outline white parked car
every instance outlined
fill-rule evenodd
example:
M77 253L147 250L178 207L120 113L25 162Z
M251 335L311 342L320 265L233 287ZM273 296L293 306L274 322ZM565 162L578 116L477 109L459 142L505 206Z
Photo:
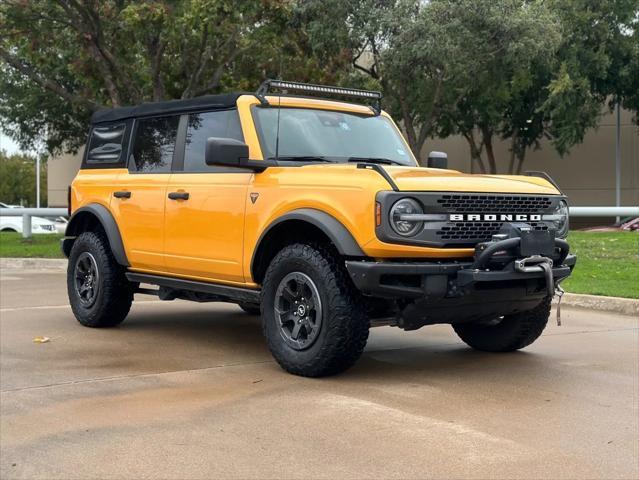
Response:
M54 221L57 232L60 234L65 234L67 225L68 224L68 220L65 216L60 216L54 219Z
M2 215L2 210L10 208L19 208L19 206L14 205L10 205L0 202L0 232L15 232L22 233L23 220L21 216L6 216ZM32 233L37 234L52 234L57 233L56 223L47 219L40 217L32 217Z

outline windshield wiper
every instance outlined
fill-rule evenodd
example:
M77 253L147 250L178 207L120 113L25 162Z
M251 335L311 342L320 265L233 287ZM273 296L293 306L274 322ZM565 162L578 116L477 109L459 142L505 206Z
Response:
M406 166L400 162L386 158L366 157L349 157L348 162L358 163L360 162L393 165L397 165Z
M313 156L310 155L306 156L288 156L270 157L269 160L288 161L298 161L302 162L307 161L313 161L330 163L334 163L333 161L321 156Z

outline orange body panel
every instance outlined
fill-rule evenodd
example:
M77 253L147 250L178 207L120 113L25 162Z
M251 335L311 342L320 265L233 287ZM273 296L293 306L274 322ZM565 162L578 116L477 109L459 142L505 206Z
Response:
M164 224L165 234L165 258L167 270L175 274L217 281L244 283L243 258L244 213L248 186L253 174L243 173L176 173L171 175L168 191L188 191L190 196L188 200L167 200Z
M379 241L375 234L375 197L378 192L392 189L383 177L370 169L357 169L355 164L313 164L300 167L272 167L261 173L181 173L133 174L124 169L81 170L73 184L72 205L74 209L90 203L99 203L110 209L120 229L126 253L133 270L239 285L256 286L251 277L251 261L261 235L279 217L291 211L302 208L316 209L331 215L346 227L366 255L376 258L445 258L471 256L474 249L447 249L389 244ZM516 176L470 175L450 170L413 167L384 166L402 191L432 191L560 194L549 182L541 178ZM262 160L263 156L250 108L260 102L253 96L244 94L237 102L244 137L252 159ZM293 107L315 108L372 114L369 107L339 102L305 98L267 97L272 104ZM167 191L189 191L190 197L187 201L167 200ZM115 199L112 195L115 190L131 190L131 199ZM250 194L259 195L254 203L250 201Z
M111 211L119 227L128 260L133 268L165 270L164 256L164 242L165 234L163 226L166 193L169 174L162 173L152 174L132 174L123 168L117 176L117 191L131 191L131 198L111 198Z

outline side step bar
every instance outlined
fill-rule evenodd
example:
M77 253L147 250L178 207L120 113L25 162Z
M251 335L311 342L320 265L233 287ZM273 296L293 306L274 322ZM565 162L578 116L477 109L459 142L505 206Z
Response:
M187 280L172 277L168 277L156 275L127 272L126 276L129 281L142 283L156 285L177 291L206 293L213 296L220 297L220 301L241 302L259 304L260 300L260 291L251 289L211 283Z

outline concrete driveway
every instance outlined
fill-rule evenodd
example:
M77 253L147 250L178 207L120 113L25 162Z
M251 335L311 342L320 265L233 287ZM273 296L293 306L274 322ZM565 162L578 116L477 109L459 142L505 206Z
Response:
M541 339L523 352L497 355L474 352L459 341L449 326L435 326L408 333L389 327L373 328L366 352L356 367L341 376L317 380L288 376L274 363L262 340L258 317L249 316L233 305L160 302L141 296L123 326L109 330L87 329L77 324L66 304L65 274L5 271L0 276L0 358L1 372L0 478L16 478L429 478L639 478L639 332L638 318L573 309L563 309L564 327L549 326ZM40 334L51 338L50 343L36 344L31 340Z

